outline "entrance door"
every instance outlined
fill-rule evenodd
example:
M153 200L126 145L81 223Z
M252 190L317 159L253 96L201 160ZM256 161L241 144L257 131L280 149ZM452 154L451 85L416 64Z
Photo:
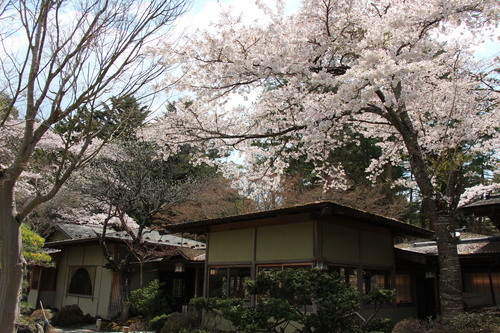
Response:
M416 289L418 309L418 317L424 319L429 317L436 318L436 297L435 278L426 278L424 273L416 273Z

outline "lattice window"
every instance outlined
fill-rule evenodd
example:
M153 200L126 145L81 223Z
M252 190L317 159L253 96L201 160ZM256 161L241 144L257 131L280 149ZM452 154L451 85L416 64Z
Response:
M412 289L412 281L411 274L407 273L401 274L396 274L395 278L396 290L396 302L402 304L400 303L405 303L409 304L414 302L413 294Z

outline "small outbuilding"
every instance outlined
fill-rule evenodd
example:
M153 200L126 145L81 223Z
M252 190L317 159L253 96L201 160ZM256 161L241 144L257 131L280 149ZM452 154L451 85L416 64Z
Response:
M300 267L305 267L338 272L345 280L359 291L360 296L375 286L388 289L396 289L397 301L393 304L387 304L382 310L381 315L397 319L412 316L416 317L418 313L415 280L411 272L399 272L396 265L395 239L404 238L419 238L428 239L433 237L433 232L393 219L373 214L328 201L307 204L229 217L213 219L171 226L170 231L207 235L207 247L204 290L204 297L241 297L251 304L256 302L255 298L245 293L244 285L247 280L255 278L260 271L290 269ZM373 306L369 304L362 304L362 310L369 311Z
M40 300L45 307L61 309L64 305L78 304L84 314L109 319L116 317L121 310L120 283L119 275L110 268L99 243L99 236L102 232L102 226L67 224L56 224L56 230L44 245L49 249L56 267L32 266L28 303L33 308L40 308ZM202 296L203 271L205 256L205 244L203 243L173 235L160 235L157 231L147 230L143 233L143 240L158 249L168 249L169 256L149 257L140 268L139 262L132 262L130 266L132 272L131 290L144 286L156 278L165 285L165 292L174 300L173 309L180 312L193 296ZM127 251L131 251L126 242L130 239L126 232L110 230L106 233L106 243L116 260Z

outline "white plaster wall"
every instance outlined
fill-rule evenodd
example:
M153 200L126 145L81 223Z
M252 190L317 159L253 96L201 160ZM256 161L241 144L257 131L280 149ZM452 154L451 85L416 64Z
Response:
M86 245L88 246L68 247L63 250L63 256L59 264L55 299L54 306L60 309L65 305L77 304L82 310L84 314L90 314L92 317L98 315L106 319L109 305L112 279L112 271L103 267L106 263L99 245ZM71 267L83 267L95 268L95 273L92 283L93 291L91 296L77 295L68 294L68 288L71 277L69 276Z

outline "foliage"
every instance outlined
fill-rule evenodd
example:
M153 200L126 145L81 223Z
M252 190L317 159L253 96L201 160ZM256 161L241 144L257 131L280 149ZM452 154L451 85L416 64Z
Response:
M116 132L119 127L120 137L123 140L136 139L136 129L139 128L145 124L146 119L151 113L146 105L141 105L135 97L130 95L120 97L113 97L109 100L111 105L103 104L103 110L100 116L103 118L108 117L112 114L112 118L108 120L108 124L113 127L107 131ZM104 137L110 134L103 133Z
M376 286L373 286L369 293L365 294L363 298L365 303L370 304L372 304L376 306L381 306L379 305L390 303L394 301L396 297L396 291L395 289L389 290L391 289L382 289Z
M52 259L48 253L44 249L45 239L33 231L31 229L28 225L24 224L21 227L21 231L23 247L23 255L25 259L29 265L49 265Z
M262 329L268 332L276 332L294 322L302 326L297 332L351 332L356 330L356 320L355 313L358 307L357 292L337 276L317 270L305 269L289 269L279 272L264 272L257 277L255 281L249 283L247 287L250 293L257 296L258 301L255 306L247 306L242 299L194 299L191 304L199 309L220 311L223 317L232 322L237 331L252 332Z
M155 279L148 284L147 286L131 291L130 299L132 307L138 314L148 318L152 318L171 311L171 300L166 295L160 284L159 280Z
M44 266L48 267L54 265L51 256L44 250L45 239L32 230L29 225L23 224L21 227L21 231L23 250L23 255L29 267L24 271L22 285L22 300L28 299L27 298L30 286L29 275L32 269L32 266ZM21 313L23 313L24 307L21 303Z
M168 319L163 327L159 333L181 333L200 332L200 319L198 315L194 312L188 312L184 313L174 312L169 315Z
M389 318L375 318L366 323L366 324L362 326L363 332L379 333L384 332L391 333L394 325L394 322Z
M14 100L5 93L4 92L0 92L0 121L3 121L10 118L13 119L17 119L19 115L19 111L13 106L14 102Z
M236 298L223 299L219 298L206 298L200 297L198 298L194 298L190 300L190 304L199 311L201 310L208 311L213 317L215 319L217 315L212 312L220 312L223 318L231 322L237 330L244 332L251 332L263 324L255 322L258 321L266 320L266 318L261 318L260 314L256 312L254 308L246 306L245 302L243 300Z
M477 313L466 313L468 312L459 314L439 317L430 323L430 328L427 333L464 333L475 332L496 333L500 332L500 318L489 314Z
M369 317L365 319L361 326L365 331L377 330L381 330L386 331L390 328L392 324L390 320L386 318L381 318L375 319L375 317L380 310L383 304L386 304L394 302L396 298L396 289L382 289L377 286L373 286L371 290L367 294L363 296L363 301L367 304L372 304L375 308Z
M153 330L158 333L160 332L160 331L163 327L171 314L162 314L158 316L156 316L149 321L149 328Z
M30 304L25 300L21 300L20 305L20 313L23 315L29 315L32 311ZM24 285L23 288L24 290Z
M464 333L475 332L496 333L500 332L500 318L496 315L484 313L460 313L460 314L445 316L441 316L434 320L425 321L417 319L406 319L401 321L396 324L392 332L395 333Z
M190 164L190 150L182 150L165 157L155 143L138 140L129 140L119 142L109 151L93 161L85 170L79 174L79 180L71 185L88 197L96 199L93 205L98 210L121 217L127 215L134 219L138 226L145 227L150 225L153 221L153 217L161 211L165 206L169 207L185 200L188 196L190 187L202 179L212 174L211 169L203 165L195 166Z
M204 176L205 170L204 166L192 166L189 162L189 153L184 151L164 156L155 143L130 138L112 146L112 150L108 151L97 158L78 174L78 180L73 183L75 190L83 194L88 200L93 210L102 214L102 230L100 234L100 243L104 256L113 270L119 273L121 282L124 287L120 291L122 301L121 322L126 321L129 310L129 304L130 284L125 281L130 279L131 273L129 265L132 259L139 261L139 279L142 286L142 270L144 262L148 259L161 257L176 253L176 248L167 244L161 244L147 241L145 236L154 220L155 216L163 209L186 199L189 194L191 186ZM122 243L125 250L124 255L119 257L113 256L107 244L106 237L109 228L113 223L117 229L127 233L129 241ZM154 316L163 312L147 313L147 316Z
M413 318L409 318L401 321L397 323L394 327L392 331L392 333L422 333L426 332L427 327L427 323L424 321L419 319Z
M295 146L288 147L285 154L282 158L286 161L287 166L283 171L282 179L278 189L271 191L263 191L259 198L261 208L270 209L282 206L288 206L322 200L329 200L362 210L389 217L401 219L408 218L411 207L408 203L407 197L403 191L408 189L402 186L396 186L394 180L402 176L403 168L386 165L383 171L373 182L368 179L370 175L367 170L371 160L379 158L381 154L380 147L377 146L377 140L373 138L367 138L356 132L346 125L343 133L339 133L339 140L343 142L343 147L332 148L328 155L327 163L341 165L345 173L345 182L341 188L324 188L325 182L318 173L316 167L324 162L320 160L310 160L303 151ZM297 156L289 156L292 150ZM272 139L277 142L285 140Z
M97 132L97 139L106 140L109 138L118 137L127 140L136 138L136 134L137 129L144 125L145 120L150 113L146 106L140 105L135 97L127 95L119 97L111 97L109 103L103 103L99 106L86 105L82 106L73 114L60 121L56 124L54 129L56 133L64 137L67 142L75 143L81 141L88 132Z
M258 209L254 201L239 194L236 189L232 188L229 180L215 172L210 176L204 177L194 184L186 200L170 206L162 210L160 214L155 217L155 223L168 224L176 224L191 221L195 221L237 215L252 212Z

